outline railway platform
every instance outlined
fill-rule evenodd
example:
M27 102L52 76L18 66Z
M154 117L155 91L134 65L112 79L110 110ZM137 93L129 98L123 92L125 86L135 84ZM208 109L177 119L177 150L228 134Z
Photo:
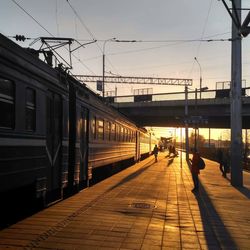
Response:
M122 249L214 249L250 249L250 173L244 173L244 188L237 189L231 186L228 178L222 177L219 170L218 163L206 160L206 167L200 174L201 187L198 193L191 192L193 185L191 176L187 165L183 157L168 158L165 153L160 153L156 164L152 156L97 184L84 190L77 194L29 217L5 229L0 232L0 249Z

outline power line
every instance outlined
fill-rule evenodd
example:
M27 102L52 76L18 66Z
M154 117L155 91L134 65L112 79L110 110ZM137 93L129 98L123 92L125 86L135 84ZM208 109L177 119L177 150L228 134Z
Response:
M202 40L204 36L204 35L207 25L208 20L210 13L213 1L214 0L210 0L210 3L208 11L206 18L205 23L203 27L201 38L201 42L202 41ZM201 44L202 43L200 42L198 47L197 54L199 54L199 52Z
M11 1L15 4L31 18L44 30L49 34L52 36L54 35L51 33L40 23L30 14L18 3L14 0Z
M55 9L56 19L57 32L57 36L59 36L59 29L58 16L58 7L57 0L55 0L55 4L56 10Z
M231 38L222 38L220 39L177 39L159 40L132 40L134 44L135 43L166 43L183 42L210 42L231 41ZM219 35L222 35L230 33L231 32L227 32L225 33L218 34L211 36L210 36L207 38L217 36ZM91 41L93 40L85 39L77 39L80 41ZM95 40L98 42L103 42L107 40L105 40L99 39ZM118 42L120 42L115 40L113 41L109 41L114 43ZM130 40L121 40L121 42L125 42Z
M29 13L18 3L14 0L11 1L15 4L24 12L34 21L44 30L53 37L54 37L52 33L50 32L39 22ZM95 74L91 69L87 66L78 58L74 55L73 56L74 58L82 64L82 66L83 66L92 73ZM69 49L64 48L67 50Z
M167 42L172 42L172 44L166 44L158 46L154 46L152 47L139 49L133 50L129 50L121 52L109 53L109 55L129 54L132 53L133 53L145 51L159 49L161 48L173 46L186 43L197 42L201 42L199 41L206 42L226 42L231 41L230 37L229 39L212 39L200 40L196 39L190 40L170 40ZM142 42L141 40L140 42ZM144 40L143 42L145 42ZM164 42L166 42L165 40Z
M94 40L98 41L95 37L94 35L84 22L78 13L75 9L70 3L69 0L66 0L66 1L74 13L88 33L92 38ZM109 59L109 58L106 57L106 59L114 70L117 71L114 66ZM102 54L103 52L101 48L97 42L96 45L99 49L101 52Z
M201 39L198 45L196 55L194 58L197 58L198 57L201 45L201 43L203 40L204 35L206 27L207 27L207 24L211 9L213 1L214 0L210 0L209 8L208 11L205 22L203 28L201 36ZM191 69L189 75L189 77L192 72L193 72L195 61L193 61ZM231 41L231 39L226 39L229 41Z
M93 34L81 18L78 14L76 10L74 8L70 3L69 0L66 0L66 1L72 10L79 20L90 36L91 36L93 40L97 40ZM97 44L96 44L100 50L102 53L101 47Z

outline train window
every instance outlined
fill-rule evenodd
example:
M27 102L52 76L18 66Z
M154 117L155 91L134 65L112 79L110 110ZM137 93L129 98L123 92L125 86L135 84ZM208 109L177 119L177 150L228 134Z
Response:
M107 139L110 140L111 140L111 122L107 122Z
M26 91L26 98L25 115L25 126L26 130L31 131L35 131L36 125L36 101L35 90L31 89L32 88L27 88Z
M99 140L103 140L104 138L104 121L102 120L98 120L98 138Z
M104 120L104 139L106 140L110 140L111 132L111 123L108 121Z
M124 141L124 129L121 125L120 136L120 141Z
M132 130L128 129L128 142L131 142L131 131Z
M116 139L116 125L117 124L113 123L111 125L111 140L115 141Z
M132 142L136 142L136 132L134 130L132 133Z
M124 141L127 141L127 130L128 129L124 128Z
M6 79L0 77L0 108L1 112L0 121L0 127L4 128L8 128L13 129L14 127L15 115L14 100L15 96L14 91L15 93L15 88L14 83Z
M93 117L91 121L91 128L92 138L95 139L96 139L96 117Z
M116 125L116 140L119 141L120 139L120 126L118 125Z
M58 148L59 143L60 145L61 138L61 134L62 116L62 100L60 95L55 93L53 93L53 129L54 144L53 149Z

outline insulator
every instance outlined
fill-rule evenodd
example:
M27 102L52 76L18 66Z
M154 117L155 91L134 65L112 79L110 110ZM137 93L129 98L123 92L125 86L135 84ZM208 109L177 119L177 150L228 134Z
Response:
M15 38L17 41L25 41L26 39L24 35L16 35Z

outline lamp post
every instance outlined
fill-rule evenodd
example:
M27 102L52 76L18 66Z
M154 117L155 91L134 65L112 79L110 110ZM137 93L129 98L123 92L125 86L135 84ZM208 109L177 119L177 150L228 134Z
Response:
M186 151L186 161L189 162L189 146L188 131L188 88L186 84L185 87L185 143L186 149L185 147Z
M189 156L189 148L188 131L189 120L188 103L188 88L189 87L185 86L185 126L186 148L186 159L188 162ZM198 91L202 92L208 90L208 87L204 87L200 89L195 88L195 110L196 120L197 118L198 111L197 98L197 93ZM196 122L195 120L195 149L197 149L197 138L196 127L198 123L198 119Z
M197 149L197 133L198 125L198 121L196 121L195 124L195 145L194 146L196 152ZM198 109L197 102L197 88L195 88L195 114L197 117L197 107Z
M199 66L200 72L200 91L202 88L202 73L201 66L197 58L195 56L194 58L195 60ZM200 100L201 98L201 90L200 92Z
M103 99L105 96L105 47L107 42L110 41L118 42L123 43L133 43L138 41L134 40L121 40L114 38L110 38L112 39L108 39L104 41L103 46L103 66L102 81L103 85L102 83Z
M109 41L114 41L117 39L115 38L110 38L112 39L108 39L104 41L103 46L103 65L102 80L102 89L103 99L105 96L105 51L106 43Z

